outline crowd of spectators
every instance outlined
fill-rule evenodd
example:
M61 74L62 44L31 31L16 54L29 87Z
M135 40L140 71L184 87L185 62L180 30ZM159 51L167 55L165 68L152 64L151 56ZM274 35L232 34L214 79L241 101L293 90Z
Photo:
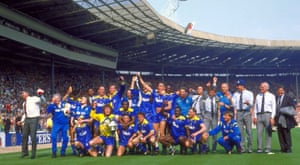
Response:
M8 62L1 62L0 69L0 131L19 131L20 129L15 124L16 122L22 114L22 102L20 96L20 92L25 89L34 95L37 88L41 88L45 90L45 96L48 102L51 97L51 70L50 66L44 66L24 64L21 65ZM78 95L84 95L89 88L96 90L99 85L103 85L107 86L112 83L116 83L118 75L114 72L105 71L104 76L102 71L88 70L90 69L68 68L59 67L55 69L55 77L54 92L63 94L70 85L73 87ZM270 82L271 90L274 93L279 85L283 85L290 96L296 99L296 90L295 77L289 76L285 76L283 77L269 77L243 78L247 83L247 88L254 92L254 94L258 94L258 87L260 82L265 81ZM200 85L205 86L210 79L210 77L164 77L164 78L156 76L144 76L146 80L151 82L154 86L158 82L164 80L165 83L171 86L173 90L183 87L194 89ZM45 110L46 105L43 105L41 113L41 118L39 125L40 130L46 130L46 122L47 116ZM230 88L233 92L235 89L235 81L240 78L232 77L219 77L219 82L225 82L229 80ZM128 74L126 77L128 84L131 78Z

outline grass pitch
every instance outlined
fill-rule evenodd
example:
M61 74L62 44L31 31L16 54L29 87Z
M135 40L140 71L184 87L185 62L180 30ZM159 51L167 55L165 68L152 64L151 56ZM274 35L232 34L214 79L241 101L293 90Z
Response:
M51 149L46 149L38 150L36 159L32 160L28 157L21 159L19 153L0 154L0 165L24 165L28 164L33 165L39 164L40 165L89 165L97 164L106 165L201 165L262 165L285 165L283 164L292 165L300 165L300 143L298 139L300 139L300 128L292 129L293 148L293 152L289 154L280 153L280 148L278 143L277 132L273 132L272 147L272 151L276 154L268 155L264 153L261 154L255 153L256 147L256 132L254 129L253 142L253 153L249 154L248 153L240 154L233 153L232 155L227 155L224 150L224 149L218 146L217 153L209 153L205 155L196 154L192 155L180 155L178 154L174 156L166 156L160 155L154 156L132 155L128 155L121 157L112 156L111 158L106 158L102 157L92 158L87 156L82 158L72 156L70 150L70 146L66 157L51 158Z

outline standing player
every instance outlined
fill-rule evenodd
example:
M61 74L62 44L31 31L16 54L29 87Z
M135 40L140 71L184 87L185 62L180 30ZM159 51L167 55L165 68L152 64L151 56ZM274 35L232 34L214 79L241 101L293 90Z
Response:
M69 86L66 93L63 97L62 100L70 104L70 113L69 128L70 142L73 156L74 155L78 154L76 152L77 150L75 146L75 135L73 131L74 124L74 120L75 120L74 116L76 112L80 107L80 104L76 98L76 95L74 94L72 86Z
M155 143L155 151L157 154L159 150L158 143L159 138L165 136L166 126L168 114L169 114L172 107L172 105L170 101L168 100L168 96L165 89L166 89L164 83L158 83L157 88L157 90L153 90L148 84L144 82L140 74L138 74L139 79L143 87L145 88L152 93L153 103L153 108L154 114L152 119L154 131L159 133Z
M119 81L120 79L120 88L121 89L117 90L116 85L112 84L109 88L109 92L108 96L111 102L111 106L113 110L112 112L113 114L117 114L121 106L121 99L123 94L125 90L125 80L123 76L120 76Z
M65 154L68 142L69 139L67 134L69 127L69 122L70 106L68 103L61 101L61 96L58 94L54 94L51 102L48 106L47 109L47 113L51 113L52 114L52 118L53 124L51 135L52 145L52 158L56 158L57 144L57 137L59 132L61 132L62 136L62 140L63 140L60 154L61 156L65 156Z
M201 143L201 152L206 152L206 141L208 137L208 135L206 131L206 128L203 122L196 114L196 110L192 108L188 111L188 117L186 121L185 127L187 136L187 140L185 142L185 146L188 148L192 148L192 152L195 152L196 149L195 146L197 143Z
M241 153L241 148L240 144L241 140L240 131L237 123L233 118L233 113L230 111L226 111L225 113L224 111L223 119L218 126L209 132L209 135L212 136L216 135L218 132L222 131L222 137L221 137L217 140L220 145L223 146L228 154L231 154L233 147L236 146L237 148L238 153Z
M170 121L169 130L170 134L160 138L160 143L164 146L166 146L162 148L169 148L169 153L172 155L174 155L176 151L175 145L179 144L183 149L186 138L186 132L185 127L186 119L182 114L181 116L181 111L179 107L176 107L175 110L174 114L175 116L171 118L170 117Z
M98 91L98 95L94 96L93 103L97 102L96 103L96 114L98 114L103 113L103 109L104 105L106 105L110 103L110 100L108 96L106 96L106 94L105 87L103 86L99 86L97 93Z
M153 118L154 114L153 107L152 101L153 103L153 99L151 91L147 88L145 88L144 85L142 91L140 91L141 97L141 101L140 108L139 112L140 112L144 113L145 117L148 121L152 123ZM151 83L149 82L144 82L148 85L146 86L149 86L151 90L152 89L151 87Z
M111 102L108 96L106 96L106 94L105 87L103 86L99 86L98 91L97 90L98 94L99 95L94 96L93 105L94 103L96 104L95 111L96 114L100 114L103 113L103 108L104 106L109 104ZM98 136L99 132L98 131L99 126L99 122L95 120L94 119L92 125L92 129L93 137L94 137Z
M131 119L129 115L127 114L123 114L121 118L122 118L123 124L119 124L118 127L118 133L120 141L119 146L117 152L117 156L121 156L124 155L125 151L126 151L126 147L130 148L128 149L133 149L134 147L133 142L132 144L133 139L137 136L137 129L135 125L134 124L130 124Z
M93 108L90 114L90 115L92 119L99 121L100 125L99 126L99 136L94 137L90 142L89 141L90 146L100 145L105 144L105 157L110 157L112 153L114 144L114 133L111 128L110 125L112 121L115 121L115 117L112 113L112 109L109 105L105 105L103 108L103 113L101 114L96 114L94 109ZM89 152L91 156L95 157L97 156L97 152L91 149L90 148Z
M117 119L121 124L126 125L122 119L123 119L122 116L124 115L128 115L130 117L130 121L127 124L129 125L134 124L135 120L136 112L134 111L135 110L129 107L129 102L127 100L123 100L122 102L122 106L118 112L117 117L119 119Z
M136 83L138 82L137 76L133 76L131 82L130 88L127 92L127 98L123 98L126 99L127 99L129 103L129 107L133 109L136 113L139 112L140 102L140 94L139 90L134 88Z

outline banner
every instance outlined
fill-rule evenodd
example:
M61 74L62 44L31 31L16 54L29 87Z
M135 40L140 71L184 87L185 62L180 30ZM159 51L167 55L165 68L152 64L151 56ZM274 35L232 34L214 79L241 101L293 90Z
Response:
M8 133L0 132L0 147L18 146L22 144L22 134L20 133L10 132ZM37 131L37 144L47 144L51 143L51 133L47 131ZM61 140L61 136L59 133L58 138L58 142L62 141ZM29 136L28 140L28 144L31 144L31 137Z

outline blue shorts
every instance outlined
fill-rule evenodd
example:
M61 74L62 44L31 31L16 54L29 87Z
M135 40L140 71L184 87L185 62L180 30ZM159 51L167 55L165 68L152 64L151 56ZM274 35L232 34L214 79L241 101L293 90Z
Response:
M151 113L144 113L146 120L152 123L153 123L153 114Z
M167 121L167 117L166 117L160 113L157 113L153 115L152 120L153 123L158 123L162 121Z
M175 142L175 146L176 145L180 143L180 137L187 137L185 135L182 135L174 137L173 138Z
M79 142L83 145L85 151L88 151L90 149L89 140L85 140L79 139L76 141Z
M99 136L103 141L105 145L114 145L114 137L110 136Z
M201 136L203 135L199 134L195 137L190 137L190 139L194 142L192 143L196 143L200 142Z
M126 139L122 139L121 141L120 139L119 146L123 146L126 147L128 143L129 139L124 140Z

